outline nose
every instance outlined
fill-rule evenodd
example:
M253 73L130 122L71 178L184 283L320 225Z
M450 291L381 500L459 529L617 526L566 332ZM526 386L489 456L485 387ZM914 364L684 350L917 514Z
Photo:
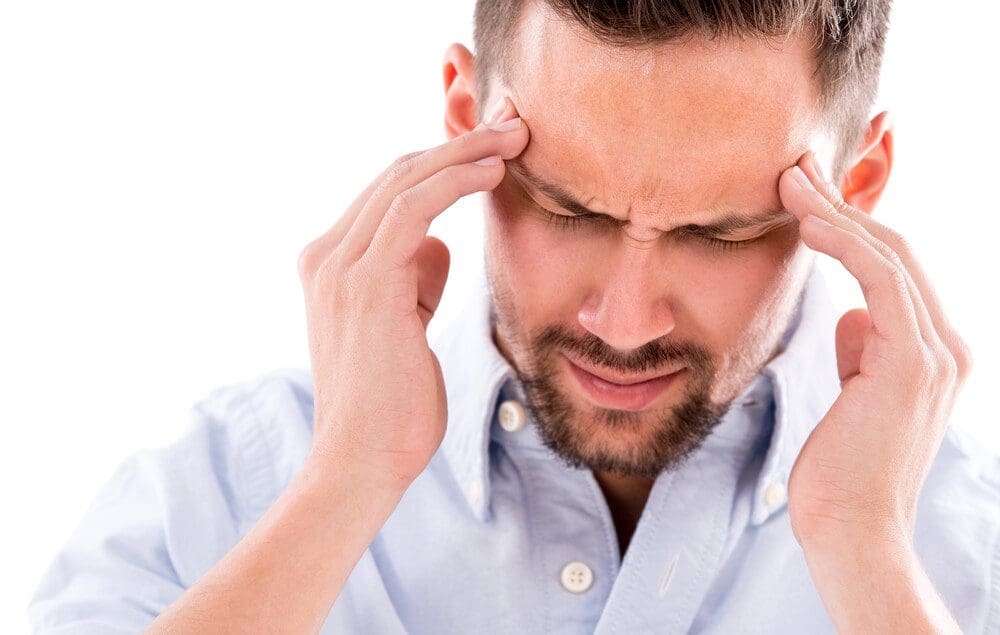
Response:
M587 296L578 313L578 320L580 325L612 347L623 352L634 349L668 334L674 329L675 321L664 290L662 259L658 257L658 250L650 245L629 244L622 247L618 258L610 258L599 288Z

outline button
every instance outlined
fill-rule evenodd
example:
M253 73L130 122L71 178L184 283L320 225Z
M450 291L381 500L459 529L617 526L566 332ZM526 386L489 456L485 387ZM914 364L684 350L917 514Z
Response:
M501 427L508 432L515 432L523 428L526 419L524 407L521 403L515 400L507 400L502 402L499 408L499 419Z
M764 492L764 502L769 507L776 507L782 504L785 500L786 493L784 485L780 482L774 481L767 486Z
M561 571L560 580L563 587L568 591L572 593L579 594L583 593L589 589L593 582L593 574L590 568L585 564L576 560L565 565Z
M475 479L470 485L468 489L468 497L471 504L478 505L482 499L483 493L483 488L481 480Z

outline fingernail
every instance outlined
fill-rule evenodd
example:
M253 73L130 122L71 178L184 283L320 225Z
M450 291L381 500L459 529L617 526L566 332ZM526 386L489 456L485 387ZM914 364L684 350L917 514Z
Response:
M820 180L824 182L828 182L820 163L815 154L813 154L812 159L814 169L816 173Z
M498 99L494 100L493 105L487 110L488 115L482 122L489 127L490 127L497 122L506 110L506 99L502 94Z
M522 122L520 118L514 118L498 124L491 125L490 128L495 131L500 132L508 132L520 128Z
M806 175L803 170L796 165L792 170L792 176L795 183L803 190L809 192L814 192L815 189Z
M498 165L501 161L500 155L496 155L488 157L473 162L478 165L485 166L493 166Z

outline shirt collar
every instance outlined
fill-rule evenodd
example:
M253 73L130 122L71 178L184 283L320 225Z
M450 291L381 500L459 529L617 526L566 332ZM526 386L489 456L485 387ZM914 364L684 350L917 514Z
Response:
M750 521L758 525L784 506L788 477L795 460L808 435L833 403L839 391L834 343L835 315L824 279L814 265L792 321L782 340L781 350L761 371L740 399L773 399L774 413L773 428L761 470L754 484L753 506ZM438 333L431 345L441 364L448 402L448 423L441 450L474 515L482 521L490 518L489 446L491 429L505 383L518 395L522 394L513 369L494 344L492 334L494 316L490 293L484 270L480 267L473 289L461 311Z
M493 308L484 268L480 266L472 291L461 310L440 332L431 344L441 366L447 396L448 422L441 448L447 462L475 516L481 520L489 519L490 482L489 475L489 453L490 429L498 404L499 395L504 383L516 376L513 369L497 348L492 338Z
M824 279L818 268L814 265L807 283L792 326L786 334L784 348L761 370L761 375L769 379L774 407L773 427L766 455L755 485L751 523L760 524L785 505L788 479L793 465L808 436L832 405L840 392L834 336L837 317Z

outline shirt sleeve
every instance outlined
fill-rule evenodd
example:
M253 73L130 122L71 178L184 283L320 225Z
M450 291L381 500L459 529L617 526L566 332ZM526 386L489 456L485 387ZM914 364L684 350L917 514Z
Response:
M283 431L301 431L302 409L286 407L292 394L287 382L270 380L269 385L223 389L195 407L193 420L179 439L162 448L139 450L123 462L99 491L69 539L46 570L28 606L28 618L35 633L139 633L230 550L275 499L294 470L288 440L280 437ZM275 405L285 399L284 413Z

